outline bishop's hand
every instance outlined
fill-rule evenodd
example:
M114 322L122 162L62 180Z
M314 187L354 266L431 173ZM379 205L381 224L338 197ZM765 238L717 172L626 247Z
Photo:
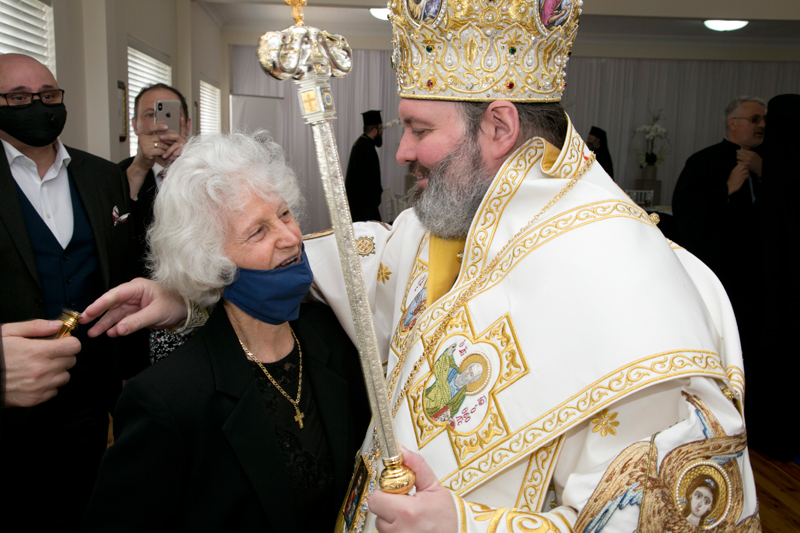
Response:
M368 504L371 512L376 515L376 525L379 532L386 533L412 532L417 533L456 533L458 526L458 514L453 496L447 489L440 485L433 471L421 455L410 452L401 446L404 464L416 473L415 493L411 495L392 495L377 489L370 497Z

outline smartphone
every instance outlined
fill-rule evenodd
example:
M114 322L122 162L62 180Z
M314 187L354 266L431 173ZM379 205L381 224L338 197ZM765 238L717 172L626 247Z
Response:
M157 100L155 104L155 124L167 124L169 130L179 133L180 131L180 127L181 105L179 100Z

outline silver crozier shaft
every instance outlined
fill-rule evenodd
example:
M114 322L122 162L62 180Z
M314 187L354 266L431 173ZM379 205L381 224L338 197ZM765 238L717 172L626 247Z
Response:
M322 182L336 240L356 334L356 340L373 417L386 469L381 478L381 489L402 494L410 490L414 481L413 472L403 466L394 431L374 327L359 257L356 249L351 217L346 197L341 166L331 124L335 111L328 81L331 75L341 77L348 74L352 65L352 51L344 38L304 25L302 10L305 0L285 0L292 8L296 24L281 32L268 32L262 37L258 52L260 62L267 73L278 80L294 79L298 87L298 94L304 120L312 129Z

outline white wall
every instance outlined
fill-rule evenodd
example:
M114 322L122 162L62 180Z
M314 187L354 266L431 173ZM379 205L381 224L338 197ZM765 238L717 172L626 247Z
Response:
M86 149L88 143L86 109L86 89L83 38L83 11L82 2L59 0L53 0L56 50L56 67L59 86L65 90L65 102L68 112L68 119L61 138L64 143L77 148Z
M220 28L199 4L193 2L191 6L192 58L192 82L194 101L199 101L199 82L201 78L219 88L222 84L222 58L223 48ZM228 100L226 96L221 103L221 109L228 109ZM193 124L194 132L199 124ZM190 108L195 108L190 102Z
M117 110L117 81L124 81L127 85L127 49L130 38L156 53L173 68L173 85L185 95L190 103L198 93L200 74L220 85L222 74L222 54L221 31L200 6L190 0L52 0L56 39L56 68L60 86L65 89L68 120L62 138L66 144L117 162L128 155L128 141L119 141Z

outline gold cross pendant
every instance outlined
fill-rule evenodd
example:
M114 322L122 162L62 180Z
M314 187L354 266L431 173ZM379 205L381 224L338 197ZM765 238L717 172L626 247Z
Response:
M298 422L300 430L301 429L303 429L303 424L302 419L304 418L304 414L300 411L298 407L295 407L296 411L296 415L294 416L294 420Z

